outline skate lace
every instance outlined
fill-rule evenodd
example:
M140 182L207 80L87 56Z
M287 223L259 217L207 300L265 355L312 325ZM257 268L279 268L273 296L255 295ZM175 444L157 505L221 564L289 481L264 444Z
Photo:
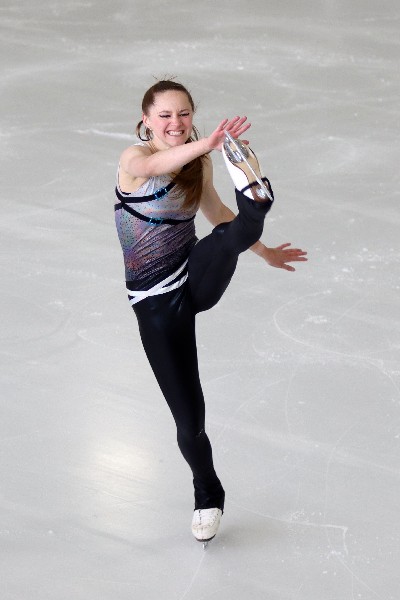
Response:
M217 520L219 516L219 512L218 509L213 509L213 512L200 509L198 513L196 521L197 523L195 524L201 525L207 527L214 525Z

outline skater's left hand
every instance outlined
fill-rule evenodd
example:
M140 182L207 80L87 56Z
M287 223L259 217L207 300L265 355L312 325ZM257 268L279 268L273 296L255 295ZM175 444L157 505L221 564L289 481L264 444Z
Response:
M308 260L306 256L307 252L297 248L291 248L291 243L286 243L274 248L268 248L264 246L258 254L271 266L284 269L288 271L294 272L296 268L286 263L295 262L304 262Z

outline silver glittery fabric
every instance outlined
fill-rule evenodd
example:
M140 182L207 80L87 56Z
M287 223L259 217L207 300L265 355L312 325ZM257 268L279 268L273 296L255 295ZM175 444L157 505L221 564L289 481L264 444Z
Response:
M197 239L195 235L195 226L193 220L176 225L153 225L137 218L123 209L119 209L115 213L116 226L124 257L125 271L125 277L130 289L147 290L172 273L181 265L188 256ZM184 194L175 186L168 194L159 200L154 200L133 205L134 210L148 217L169 218L180 220L192 217L196 213L191 209L183 209ZM120 190L118 180L116 185L126 198L147 196L168 185L172 179L167 175L163 175L149 178L135 193L127 194Z

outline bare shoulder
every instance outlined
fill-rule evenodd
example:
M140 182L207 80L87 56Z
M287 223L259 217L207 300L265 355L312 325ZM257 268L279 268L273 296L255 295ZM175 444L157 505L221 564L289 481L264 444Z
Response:
M147 180L147 178L134 176L130 170L129 166L132 159L143 158L150 156L152 151L146 146L136 145L129 147L122 152L119 163L119 174L118 179L121 190L127 193L132 193L139 189Z
M123 169L126 170L130 160L137 157L146 157L151 155L151 151L147 146L141 145L132 145L125 149L122 153L120 157L120 164Z

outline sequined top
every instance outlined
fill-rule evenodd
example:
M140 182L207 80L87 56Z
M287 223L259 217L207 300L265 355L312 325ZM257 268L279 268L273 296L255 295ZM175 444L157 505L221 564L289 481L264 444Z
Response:
M175 225L165 224L153 224L135 217L124 209L115 211L115 218L117 230L124 257L125 271L125 278L130 289L139 290L147 290L167 277L177 269L187 258L196 241L194 221L187 221ZM183 208L184 194L176 185L163 198L134 204L135 210L149 218L162 218L183 220L194 216L196 210ZM119 179L117 175L117 189L126 198L141 197L153 195L156 191L167 186L171 181L171 177L167 175L150 177L137 191L128 194L119 188Z

